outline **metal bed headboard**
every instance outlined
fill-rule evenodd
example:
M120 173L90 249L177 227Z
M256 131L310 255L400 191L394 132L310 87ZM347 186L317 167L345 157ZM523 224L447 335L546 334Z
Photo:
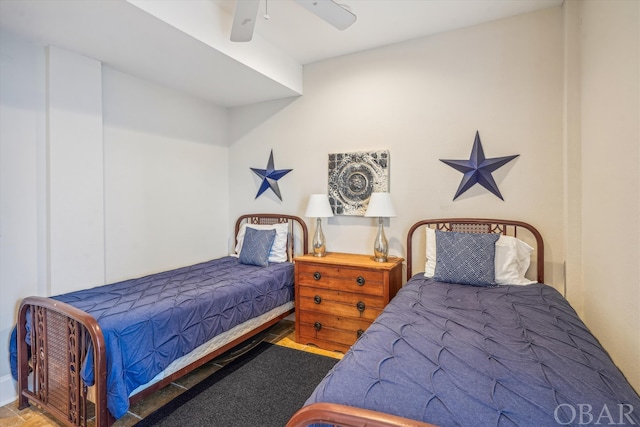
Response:
M515 237L519 237L518 232L523 230L535 239L534 246L534 252L537 275L537 281L544 284L544 245L542 237L536 228L527 223L519 221L496 219L470 218L446 218L444 219L429 219L416 222L410 229L407 235L407 281L411 278L412 274L413 260L413 241L415 232L422 227L428 227L443 231L448 231L474 233L496 233Z
M281 214L246 214L239 217L238 218L235 225L235 232L234 237L238 237L237 236L243 223L258 225L270 225L282 223L289 223L289 228L287 246L288 259L291 261L295 255L295 249L296 223L300 230L302 243L302 250L303 254L308 254L308 233L306 223L299 217L291 215Z

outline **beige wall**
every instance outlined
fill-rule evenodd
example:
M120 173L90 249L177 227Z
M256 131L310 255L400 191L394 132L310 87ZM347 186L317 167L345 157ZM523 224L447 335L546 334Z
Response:
M562 130L563 87L562 8L554 8L539 12L320 62L304 67L305 95L298 98L247 107L231 111L230 180L232 186L230 219L250 211L286 211L303 216L309 193L326 192L328 153L388 149L390 153L390 189L398 216L384 222L391 253L404 256L406 234L412 224L421 219L454 216L513 218L533 223L546 237L547 281L560 290L564 288L563 265L563 157ZM493 174L504 197L503 201L477 185L456 200L451 201L462 178L461 173L442 163L439 159L468 159L476 130L480 133L486 156L495 157L517 154L521 156ZM376 229L375 218L341 216L322 221L329 251L371 253ZM283 202L269 191L254 200L260 181L248 168L264 168L272 147L276 168L293 168L292 172L279 181Z
M581 91L580 95L582 211L582 313L584 321L607 350L635 388L640 391L640 227L640 88L640 2L633 0L592 0L581 2L575 12L581 13L580 44Z

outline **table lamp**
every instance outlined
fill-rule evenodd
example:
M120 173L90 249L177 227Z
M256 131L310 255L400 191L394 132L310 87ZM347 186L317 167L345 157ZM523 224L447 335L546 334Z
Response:
M313 252L314 256L321 257L326 256L326 248L325 239L321 225L321 218L333 217L333 212L329 203L327 194L311 194L306 210L305 216L313 218L317 218L316 230L312 242Z
M366 217L378 217L378 230L374 245L374 260L380 262L386 262L388 254L388 244L383 227L383 218L396 216L395 210L392 204L389 193L375 192L371 194L365 216Z

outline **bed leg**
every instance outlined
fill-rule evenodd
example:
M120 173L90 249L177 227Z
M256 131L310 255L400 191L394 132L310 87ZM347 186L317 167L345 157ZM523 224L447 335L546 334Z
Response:
M27 311L23 309L19 314L19 319L17 325L17 353L18 393L18 409L26 409L29 405L29 399L23 394L23 390L28 390L29 361L28 352L28 348L25 339L27 333L26 328L26 321Z

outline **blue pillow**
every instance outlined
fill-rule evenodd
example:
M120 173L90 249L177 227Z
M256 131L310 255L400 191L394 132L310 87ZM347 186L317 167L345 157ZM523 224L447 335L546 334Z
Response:
M239 262L243 264L261 266L268 266L268 259L270 251L275 239L276 233L276 229L266 230L260 230L247 227L245 234L242 248L239 257Z
M443 282L456 283L479 286L495 286L495 243L499 238L499 234L489 234L446 232L436 230L436 263L434 279Z

